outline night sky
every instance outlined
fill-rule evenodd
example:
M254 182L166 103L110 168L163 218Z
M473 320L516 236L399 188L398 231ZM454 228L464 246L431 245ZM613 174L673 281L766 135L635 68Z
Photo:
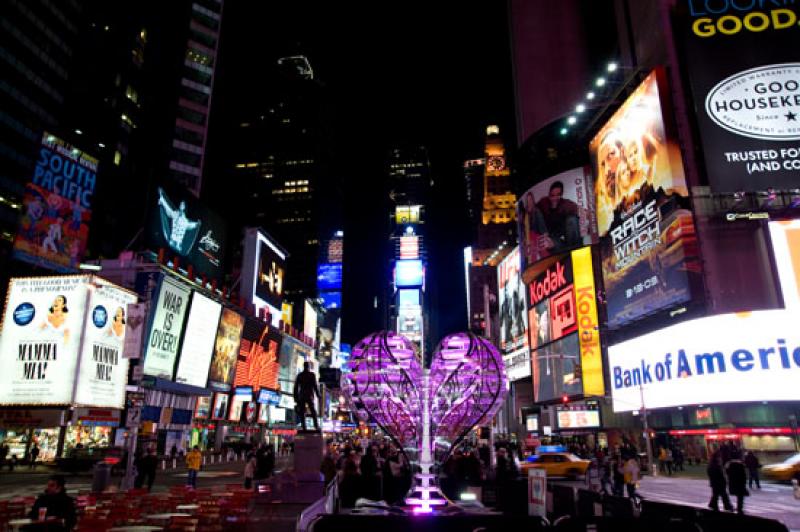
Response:
M225 5L222 39L222 57L216 82L222 86L242 86L241 94L252 95L261 84L268 84L257 64L275 61L278 57L301 53L309 58L316 78L325 85L333 112L332 133L335 170L343 176L345 199L345 246L343 342L353 342L383 326L382 319L372 307L374 297L380 293L387 265L375 255L386 240L384 188L385 158L390 144L397 142L419 143L428 146L435 185L426 228L429 254L428 286L432 304L431 333L434 338L466 328L462 251L467 242L462 164L465 159L482 156L485 125L498 123L510 148L514 138L513 95L505 2L459 3L448 9L433 2L405 1L389 9L382 3L357 5L347 2L248 2L228 0Z

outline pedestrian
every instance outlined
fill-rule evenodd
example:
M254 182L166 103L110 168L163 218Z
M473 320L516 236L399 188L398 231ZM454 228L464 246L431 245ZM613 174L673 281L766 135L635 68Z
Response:
M150 448L145 456L140 461L139 471L142 476L142 480L140 484L143 485L146 481L148 491L152 491L158 465L158 460L155 448Z
M256 454L252 452L248 454L247 459L244 470L244 487L247 489L251 489L254 476L255 476L257 465L257 461Z
M178 451L177 445L176 444L173 444L172 448L171 446L171 454L170 452L171 457L173 460L176 459Z
M621 455L617 454L615 458L612 462L613 483L613 487L612 489L613 495L620 497L624 496L624 478L623 467L624 463L621 458Z
M600 486L600 490L605 495L611 495L614 491L612 479L613 477L612 471L613 467L613 461L606 459L598 463L601 471Z
M495 474L498 509L503 510L510 508L510 494L513 489L513 483L517 476L517 473L513 459L509 456L505 448L501 447L496 452L496 469Z
M634 455L632 454L625 463L623 467L623 474L628 496L634 503L638 504L641 500L641 498L636 491L636 489L640 479L640 467Z
M752 451L748 451L745 456L744 460L744 464L748 472L748 487L752 489L754 482L757 489L761 489L759 475L759 469L762 467L759 460Z
M360 469L362 477L363 489L364 497L373 500L380 500L380 494L378 460L377 456L378 452L378 447L374 445L368 448L367 452L360 461Z
M744 497L749 496L749 492L746 485L747 481L746 468L741 459L741 452L737 450L733 450L730 455L730 459L726 467L728 479L728 486L730 494L736 496L737 502L735 511L739 514L743 514Z
M684 453L682 449L678 444L673 449L673 453L674 469L676 473L680 468L680 471L684 471Z
M356 502L362 495L362 488L361 475L359 474L357 464L351 459L347 459L345 462L338 488L341 503L342 507L349 508L355 507Z
M190 452L186 455L187 477L187 485L196 488L197 484L197 479L198 473L201 467L202 457L198 446L194 446Z
M721 497L725 511L733 511L731 503L726 490L727 484L722 463L722 452L716 451L709 460L709 464L707 468L707 474L709 478L709 483L712 490L712 497L708 506L712 510L719 511L718 501Z
M324 477L324 481L326 486L335 478L337 471L336 465L337 453L335 449L331 448L325 455L320 466L320 471Z
M76 523L76 512L74 500L66 494L65 485L65 478L61 475L53 475L48 480L47 485L44 493L38 496L29 514L29 518L35 521L40 520L40 511L43 511L46 517L51 518L58 518L63 520L63 527L52 526L48 524L47 530L72 530Z
M8 461L8 470L9 472L13 472L15 466L17 465L18 459L16 454L12 454L9 460Z
M37 460L40 453L40 449L36 443L34 443L33 446L30 451L30 469L35 469L35 465Z
M5 464L6 458L7 457L9 453L9 449L8 445L4 442L3 443L0 447L0 469Z

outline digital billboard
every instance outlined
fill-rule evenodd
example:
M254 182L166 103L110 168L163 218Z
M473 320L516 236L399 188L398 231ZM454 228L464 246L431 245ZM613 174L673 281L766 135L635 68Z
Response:
M89 406L121 408L124 402L128 363L122 356L125 328L125 308L137 300L134 294L97 277L82 275L11 279L0 338L0 404L19 405L74 404Z
M223 219L200 203L189 191L176 186L164 184L155 188L155 193L149 200L145 235L147 244L152 250L164 249L168 250L168 257L173 254L178 256L181 267L192 265L196 274L204 275L210 279L218 279L222 276L226 241L226 226Z
M233 380L240 343L245 321L244 317L231 309L225 308L222 312L216 334L213 355L209 372L208 383L211 388L222 391L230 391Z
M683 405L757 401L800 401L800 330L797 326L797 313L781 309L710 316L684 322L608 347L610 385L614 412L640 410L643 400L648 409Z
M651 72L591 141L590 150L596 180L595 191L602 266L607 303L608 327L614 329L647 315L692 300L692 286L699 282L701 268L696 234L677 140L667 132L663 116L661 95L666 93L663 69Z
M83 340L83 349L73 403L82 406L123 408L125 404L125 390L128 379L128 360L122 357L126 331L126 314L128 305L137 302L137 295L97 277L93 277L89 297Z
M520 272L520 256L518 245L500 262L497 268L498 273L500 336L500 347L503 352L511 352L528 346L527 333L526 295Z
M421 260L399 260L395 262L395 286L398 288L411 288L422 287L424 280L424 270Z
M281 337L277 330L260 320L247 318L245 323L241 339L234 380L234 387L248 386L256 392L263 388L275 390L280 390L278 379L279 366L278 355Z
M320 292L319 296L322 300L322 304L325 309L337 309L341 308L342 302L342 292Z
M254 305L259 315L264 308L270 312L272 326L278 326L281 316L288 253L280 247L274 239L258 228L247 228L245 233L240 296Z
M595 428L600 428L600 412L597 404L578 404L569 406L556 405L556 421L557 427L561 430Z
M289 336L284 336L279 351L279 382L281 390L292 390L296 376L299 372L303 370L303 363L307 360L311 360L313 356L313 350L305 344Z
M205 387L208 377L210 364L214 351L222 305L194 290L192 297L180 355L175 377L175 382L201 387Z
M13 256L23 261L61 272L76 271L85 253L92 211L94 191L96 186L98 160L84 152L49 133L44 132L35 165L33 179L27 184L23 202L23 212L13 246Z
M214 399L213 408L211 414L211 420L225 420L227 416L229 403L229 394L218 392L214 394Z
M582 167L570 170L543 180L532 187L523 194L517 204L517 218L521 266L523 271L538 261L552 255L561 253L577 247L593 244L597 241L596 217L591 176L588 169Z
M198 396L197 398L194 415L194 419L208 419L210 415L211 407L211 396Z
M317 336L318 318L317 312L311 304L306 300L304 303L304 320L303 333L314 341L316 341Z
M602 367L602 354L599 337L596 295L590 247L583 247L563 255L551 257L536 264L531 272L535 276L528 286L528 318L534 393L537 402L554 400L565 394L603 395L605 391Z
M317 269L317 288L321 291L329 291L340 290L342 287L342 263L319 263Z
M229 412L227 417L228 421L238 422L242 420L244 412L245 405L253 400L253 389L248 386L236 387L230 399Z
M158 297L154 304L143 369L143 374L170 380L172 379L186 312L190 291L187 287L165 275L161 279Z
M782 294L785 308L796 310L800 308L800 220L793 220L789 221L770 222L769 227L774 257L779 276Z
M800 121L797 117L800 107L800 65L797 52L797 43L800 39L800 5L793 1L707 2L685 0L682 5L685 58L702 144L708 178L713 192L760 191L770 187L780 190L796 189L800 178Z

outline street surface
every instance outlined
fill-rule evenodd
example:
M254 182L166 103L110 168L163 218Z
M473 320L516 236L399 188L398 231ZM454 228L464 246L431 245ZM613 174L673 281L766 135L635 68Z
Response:
M700 467L688 472L670 476L661 475L657 477L644 476L640 483L639 493L646 499L670 503L707 508L711 497L711 491L707 478L698 474ZM751 495L745 498L744 509L746 514L775 519L785 524L791 530L800 532L800 500L794 498L791 485L761 480L761 489L749 489ZM558 479L553 481L562 484L586 488L585 480L570 481ZM735 497L731 501L735 506Z

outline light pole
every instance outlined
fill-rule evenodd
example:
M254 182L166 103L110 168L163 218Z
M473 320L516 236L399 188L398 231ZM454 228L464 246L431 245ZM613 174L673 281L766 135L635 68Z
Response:
M641 405L644 434L646 446L646 452L648 463L654 477L658 476L658 469L653 461L652 443L651 441L648 423L647 411L644 399L643 387L640 383L640 389Z

